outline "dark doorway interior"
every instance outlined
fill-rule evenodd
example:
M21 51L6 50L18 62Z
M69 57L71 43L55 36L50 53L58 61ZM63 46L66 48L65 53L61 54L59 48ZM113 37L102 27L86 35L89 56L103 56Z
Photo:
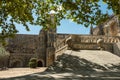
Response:
M15 61L12 66L13 67L21 67L21 65L20 61Z
M43 65L42 61L39 60L37 63L37 67L43 67Z

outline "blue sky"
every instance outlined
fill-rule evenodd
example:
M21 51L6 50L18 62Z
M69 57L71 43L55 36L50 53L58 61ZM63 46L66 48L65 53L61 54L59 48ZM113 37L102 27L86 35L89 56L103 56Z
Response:
M57 27L57 33L70 34L89 34L90 28L89 27L87 28L82 25L75 23L69 20L62 20L61 23L61 25ZM16 24L17 28L19 31L18 35L19 34L39 34L40 29L41 31L41 26L39 26L29 25L30 31L26 31L25 29L26 28L21 25ZM106 12L106 8L108 6L101 1L99 3L101 6L102 12L105 13ZM108 13L111 14L112 14L112 10L109 10Z

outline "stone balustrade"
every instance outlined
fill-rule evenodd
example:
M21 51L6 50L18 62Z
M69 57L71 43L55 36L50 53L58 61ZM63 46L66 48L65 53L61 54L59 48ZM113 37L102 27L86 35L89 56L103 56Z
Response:
M56 47L56 56L63 53L64 51L70 47L73 47L70 49L84 50L99 50L99 45L98 47L97 42L99 39L103 39L103 44L102 45L104 50L109 51L113 53L114 52L113 48L113 44L116 43L120 42L120 37L118 36L99 36L85 35L71 35L65 39L59 43ZM71 46L67 45L66 41L69 37L70 39L70 45ZM71 39L70 37L71 36Z
M66 39L67 39L71 36L69 36L63 40L57 45L56 46L55 57L57 57L57 56L62 54L65 50L67 50L68 45L66 43Z
M97 40L102 38L104 41L104 43L115 43L120 42L120 37L118 36L92 36L88 35L90 36L86 35L72 35L72 41L80 43L97 43Z
M68 49L66 48L69 46L66 45L64 46L57 50L56 50L55 54L56 52L55 57L56 58L58 57L56 56L63 54L64 51Z
M56 50L58 50L62 48L62 47L68 45L66 43L66 39L70 37L69 35L67 38L66 38L56 45Z

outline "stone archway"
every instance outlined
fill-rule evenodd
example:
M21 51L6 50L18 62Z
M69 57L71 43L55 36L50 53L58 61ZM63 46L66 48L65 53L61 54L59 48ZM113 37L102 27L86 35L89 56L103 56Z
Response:
M15 67L20 67L20 62L18 61L14 61L16 62L13 62L12 66Z
M42 60L38 60L37 63L37 67L43 67L44 66Z
M12 65L9 67L22 67L23 66L23 62L20 60L15 60L13 61L12 61L10 65Z

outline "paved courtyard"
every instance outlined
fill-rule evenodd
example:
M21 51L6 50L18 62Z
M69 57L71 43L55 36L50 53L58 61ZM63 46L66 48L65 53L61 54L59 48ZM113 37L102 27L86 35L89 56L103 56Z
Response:
M112 70L108 71L92 71L92 72L87 70L83 71L81 70L77 72L73 70L74 71L69 72L63 71L65 72L56 72L54 71L50 72L45 71L46 69L46 67L41 68L34 69L28 68L11 68L7 70L3 71L0 71L0 80L120 80L120 71L110 71ZM95 63L103 66L106 65L112 64L116 65L120 63L120 57L117 56L109 52L105 51L96 51L86 50L74 51L68 50L63 53L79 57L89 61L93 63ZM75 58L74 56L73 60ZM75 65L74 67L76 67Z
M9 68L8 70L0 71L0 78L5 78L16 77L23 76L35 73L42 72L47 68L44 67L42 68L38 68L34 69L28 68Z

